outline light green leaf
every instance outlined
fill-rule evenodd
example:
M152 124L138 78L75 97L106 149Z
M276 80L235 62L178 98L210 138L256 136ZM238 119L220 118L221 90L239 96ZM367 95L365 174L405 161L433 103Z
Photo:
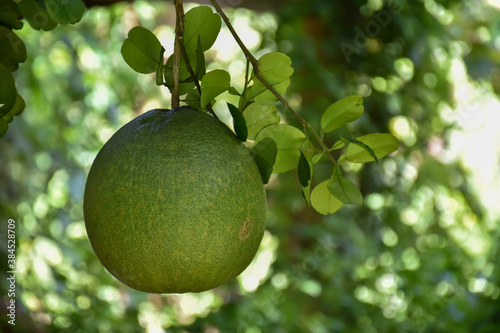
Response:
M290 78L294 71L291 60L287 55L277 52L274 52L263 55L258 61L260 67L258 67L263 79L273 87L280 95L284 94L290 83L289 77ZM253 75L252 79L254 83L252 87L252 97L258 102L264 104L269 104L274 103L277 99L270 91L266 91L267 89L265 85L254 75Z
M172 54L167 60L164 70L164 76L166 85L172 90L174 80L173 79L173 58ZM184 57L181 57L179 73L179 77L181 82L195 82L191 76L191 74L187 68L186 61L185 63ZM192 69L193 67L197 68L198 66L197 55L188 55L188 59Z
M275 163L277 154L277 146L274 140L270 138L266 138L256 144L250 151L258 167L262 177L264 184L267 184L271 175L273 171L273 167Z
M255 141L258 142L266 138L271 138L277 143L278 151L276 161L273 171L275 173L282 173L296 168L298 164L300 156L300 149L303 143L306 138L303 132L292 126L284 124L272 124L262 129L257 135Z
M213 70L213 71L206 73L201 82L201 106L204 107L209 103L217 96L223 92L228 90L230 86L230 75L227 71L223 70Z
M247 125L248 131L248 139L253 140L261 129L271 124L276 124L280 122L280 118L278 115L278 108L274 105L265 105L255 102L246 107L243 112L244 117Z
M341 176L337 174L333 178L328 184L328 189L332 195L336 197L339 200L346 204L350 204L363 205L363 197L357 186L346 178Z
M328 184L331 180L326 180L316 186L313 190L311 194L311 203L314 209L321 214L326 215L331 214L335 212L340 209L343 205L343 203L333 196L328 189Z
M325 133L330 132L344 125L357 119L362 115L364 110L362 97L356 95L346 97L336 102L329 107L327 109L323 114L321 120L321 127Z
M333 146L328 150L331 151L332 151L340 149L344 147L345 146L345 142L342 140L338 140L338 141L333 144Z
M192 89L187 95L184 101L186 102L186 104L194 108L199 110L203 110L200 103L201 99L200 93L199 93L198 89Z
M57 22L61 24L72 24L76 23L80 21L84 13L86 8L84 2L81 0L44 0L45 6L53 19Z
M161 55L162 47L156 36L150 31L144 27L136 26L129 31L128 37L124 42L121 48L121 53L124 59L131 68L137 72L145 74L156 72Z
M184 44L187 53L192 54L196 53L198 42L198 35L200 38L204 51L208 50L214 43L221 29L221 19L219 15L213 12L211 8L206 6L197 6L190 10L185 15L185 21Z
M397 150L399 147L397 140L393 135L386 133L375 133L362 136L355 139L367 145L372 149L376 156L379 159ZM351 162L358 163L362 163L374 161L374 159L366 149L357 145L351 144L348 148L346 154L346 159Z
M233 119L233 126L236 134L241 141L244 142L247 140L248 134L247 126L244 118L240 110L235 106L233 104L227 103L230 112Z

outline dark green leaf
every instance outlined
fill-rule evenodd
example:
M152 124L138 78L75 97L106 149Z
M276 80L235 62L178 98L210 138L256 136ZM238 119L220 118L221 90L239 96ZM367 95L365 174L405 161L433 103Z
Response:
M41 30L48 31L53 29L57 26L57 22L55 22L46 9L42 8L37 1L33 0L21 0L19 3L19 9L24 18L25 18L33 29L38 30L43 29Z
M301 149L301 153L298 166L298 177L302 187L307 187L311 178L311 171L310 164Z
M378 165L378 159L374 151L366 144L356 139L352 138L346 138L342 137L342 139L349 142L357 145L366 150L375 161Z
M0 5L0 25L12 29L22 29L23 23L19 19L21 16L17 3L12 0L4 0Z
M8 129L8 123L3 120L0 117L0 138L4 136L6 133Z
M228 107L233 119L233 126L237 136L242 142L246 141L248 136L248 132L245 120L240 110L235 106L229 103L227 103Z
M321 120L321 127L325 133L330 132L344 125L357 119L362 115L364 110L362 97L356 95L346 97L336 102L329 107L327 109L323 114Z
M0 62L0 116L3 116L10 112L16 101L17 92L14 79L10 71L4 66Z
M198 6L188 11L185 15L185 22L184 43L187 54L192 54L196 53L198 45L198 39L200 39L204 51L208 50L214 43L221 29L221 19L219 15L213 12L211 8L206 6Z
M84 2L81 0L45 0L44 2L47 9L53 19L57 22L61 24L72 24L76 23L80 21L84 13L86 8Z
M195 73L198 80L201 80L206 73L206 69L204 53L200 35L198 35L198 43L196 53L196 60L197 58L196 64L196 68Z
M14 32L7 28L0 26L0 63L4 65L6 69L11 72L15 71L19 67L19 63L25 62L27 55L26 48L23 42Z
M121 52L124 59L131 68L137 72L145 74L156 72L160 58L162 47L158 39L152 32L145 28L138 26L136 26L129 31L128 37L124 42L121 48Z
M160 56L156 72L156 83L159 87L160 86L164 84L164 67L165 69L164 60L164 52L165 50L163 46L161 48Z
M332 195L336 197L339 200L346 204L350 204L363 205L363 199L362 195L357 186L346 178L341 176L338 171L338 173L334 175L332 180L328 184L328 189Z
M252 154L263 179L263 183L267 184L271 175L273 171L273 167L275 163L277 155L277 147L276 142L270 138L266 138L259 142L250 150Z
M320 213L324 215L332 214L342 207L343 203L333 196L328 189L328 184L331 180L326 180L315 187L312 192L310 197L313 208Z
M355 139L370 147L377 159L379 159L397 150L399 147L397 140L393 135L386 133L374 133L359 137ZM351 162L360 163L370 162L376 159L367 151L367 150L364 146L356 145L350 145L347 150L346 155L346 159Z

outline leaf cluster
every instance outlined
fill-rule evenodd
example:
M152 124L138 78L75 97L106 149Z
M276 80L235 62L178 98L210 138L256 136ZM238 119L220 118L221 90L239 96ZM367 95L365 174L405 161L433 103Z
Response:
M22 0L18 1L10 0L2 0L0 7L0 137L4 136L8 129L8 124L13 121L14 116L19 115L25 109L25 103L22 97L18 94L12 73L19 68L19 64L27 60L27 53L25 44L14 31L22 28L24 24L21 20L23 17L33 29L47 31L54 29L59 24L73 24L79 22L85 11L85 6L82 0L74 0L70 1L62 0Z
M124 42L121 50L124 60L137 72L147 74L156 73L156 85L164 85L173 91L175 86L174 73L178 70L180 83L179 94L184 97L183 101L190 106L208 112L221 93L228 92L239 97L238 105L226 104L232 117L234 131L240 140L251 145L251 152L259 168L264 183L268 182L272 173L280 174L296 169L306 202L322 214L332 214L345 204L363 204L363 198L357 186L341 174L340 165L346 162L361 163L376 161L398 149L397 139L390 134L376 133L354 138L341 137L331 148L327 148L323 140L324 135L360 118L364 112L363 101L360 96L349 96L338 101L327 108L322 114L320 136L309 124L305 123L302 130L283 122L275 105L290 85L290 78L294 71L291 60L287 55L279 52L268 53L257 59L258 66L250 73L251 64L248 58L243 88L241 92L232 85L230 74L226 70L217 69L207 72L204 54L214 43L221 29L221 17L209 7L201 6L192 9L185 14L182 55L178 69L174 65L174 55L169 56L165 62L164 55L165 49L155 35L147 29L139 26L133 28ZM332 177L312 187L312 177L315 164L325 160L330 161L333 165ZM333 157L332 152L341 149L346 150L336 161ZM310 139L311 132L315 140L314 144Z

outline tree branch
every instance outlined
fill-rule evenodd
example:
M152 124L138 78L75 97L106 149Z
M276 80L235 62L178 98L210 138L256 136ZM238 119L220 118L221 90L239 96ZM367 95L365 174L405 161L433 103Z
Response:
M335 166L337 163L326 146L321 138L311 125L300 116L289 104L280 93L275 90L273 86L268 83L263 77L258 67L259 65L258 60L254 57L241 40L231 23L216 0L210 0L213 5L223 20L247 59L251 63L254 70L254 73L257 78L281 103L285 108L295 116L303 127L304 132L307 137L307 129L311 132L318 142L323 150Z
M180 106L180 73L181 51L181 46L183 42L184 28L184 16L182 0L174 0L175 7L176 11L176 16L175 39L174 43L173 66L173 78L172 99L171 103L173 108Z

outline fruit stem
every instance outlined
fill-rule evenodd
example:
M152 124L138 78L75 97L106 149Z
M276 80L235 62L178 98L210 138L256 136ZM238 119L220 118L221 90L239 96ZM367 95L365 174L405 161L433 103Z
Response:
M337 165L337 163L326 146L321 138L311 125L296 112L289 104L280 93L275 90L273 86L268 83L263 77L258 67L258 61L251 53L244 44L220 6L216 0L211 0L211 2L225 23L230 32L244 54L246 58L252 65L256 77L281 103L287 110L295 116L301 124L307 137L307 129L311 132L318 142L325 153L334 165Z
M172 108L180 107L180 71L181 51L181 47L184 31L184 17L182 0L174 0L176 15L175 38L174 46L173 61L173 80L172 99L171 104Z

